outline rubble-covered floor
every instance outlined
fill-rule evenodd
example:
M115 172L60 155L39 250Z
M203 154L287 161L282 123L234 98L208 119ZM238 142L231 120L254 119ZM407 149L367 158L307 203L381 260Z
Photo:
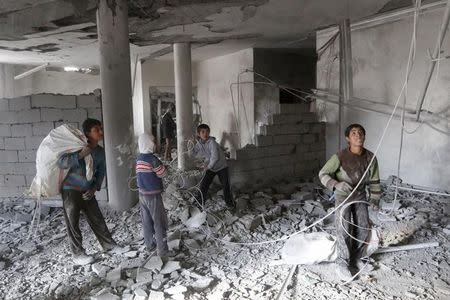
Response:
M166 201L170 220L169 245L178 254L168 262L162 262L144 251L138 207L122 213L113 212L106 207L101 208L115 239L123 248L123 253L102 253L93 233L82 218L81 224L86 251L96 257L96 263L85 266L73 266L69 252L61 208L52 209L39 223L38 232L29 239L31 209L18 201L0 201L0 299L204 299L275 299L292 266L272 264L279 258L279 251L283 243L243 246L224 243L219 240L243 242L257 242L279 238L297 231L323 216L332 205L319 195L315 184L278 184L258 192L240 192L236 197L242 210L239 217L231 215L226 209L220 195L215 195L207 204L207 221L203 222L203 215L187 201L188 195L169 186ZM398 239L406 243L439 242L440 247L375 255L372 262L354 282L342 286L336 276L333 263L298 267L284 295L284 299L450 299L449 233L450 202L448 198L400 191L401 206L391 217L385 216L382 224L388 227L405 228L404 234L388 237L392 240ZM329 218L311 231L322 230L333 233L333 220ZM383 194L384 200L392 200L393 192Z

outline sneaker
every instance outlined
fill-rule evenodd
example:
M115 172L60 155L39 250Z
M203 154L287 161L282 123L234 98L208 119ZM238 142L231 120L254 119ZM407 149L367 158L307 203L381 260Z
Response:
M336 263L337 269L337 273L340 279L345 282L351 281L353 276L352 275L350 271L349 266L346 262L342 261L340 261Z
M76 265L82 266L86 265L91 264L94 262L94 258L91 256L84 254L73 255L73 263Z
M154 243L153 245L147 246L145 247L145 251L149 254L151 254L155 251L156 247L156 246Z

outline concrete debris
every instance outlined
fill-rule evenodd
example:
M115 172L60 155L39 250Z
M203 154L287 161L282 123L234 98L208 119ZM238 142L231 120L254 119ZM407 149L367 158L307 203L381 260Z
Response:
M242 217L239 220L245 227L248 230L252 231L254 230L262 224L262 217L259 215L256 216L252 215L246 215Z
M388 211L394 210L395 211L399 209L400 209L401 205L400 201L395 201L397 202L391 201L393 200L388 201L385 199L381 199L379 203L379 205L380 209Z
M139 288L134 291L134 300L147 300L148 295L147 294L143 289Z
M101 277L101 278L105 277L107 273L111 268L100 263L94 263L92 266L92 271L97 274L97 276Z
M168 246L169 250L179 250L180 248L180 239L176 239L178 240L174 240L168 241Z
M138 258L126 259L122 260L121 264L120 262L120 267L123 269L136 268L142 266L145 261L146 260L142 257L136 257Z
M97 296L93 296L92 295L91 300L119 300L122 298L116 295L111 293L112 292L108 292Z
M163 265L163 262L159 256L152 256L149 261L144 265L145 268L149 270L154 270L159 272L161 269Z
M124 256L128 257L129 258L135 258L137 256L138 252L136 251L130 251L125 253L124 252Z
M139 283L149 283L153 280L153 276L152 272L146 271L142 271L138 273L136 277L136 282Z
M121 271L122 271L120 267L118 268L116 268L108 272L107 273L106 277L106 281L110 282L114 282L120 280L121 278Z
M169 274L173 272L174 271L181 269L181 267L180 262L176 261L168 261L164 266L160 272L162 274Z
M199 227L206 222L206 212L204 212L196 211L191 217L184 222L185 226L189 228L197 228Z
M172 295L181 294L187 291L187 288L185 286L181 285L177 285L170 288L164 290L164 292L169 294Z
M164 294L163 292L155 291L151 290L149 294L148 300L163 300L165 299Z
M209 287L211 287L210 286L214 280L214 278L208 277L202 277L197 280L190 285L196 292L201 292Z
M300 191L291 195L291 199L301 201L309 200L313 199L313 194L310 192Z

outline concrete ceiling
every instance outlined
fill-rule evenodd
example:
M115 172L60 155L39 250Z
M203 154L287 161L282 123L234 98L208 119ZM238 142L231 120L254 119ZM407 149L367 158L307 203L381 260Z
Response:
M140 57L159 58L170 58L171 44L178 41L189 41L193 43L193 59L199 60L221 55L250 47L277 47L284 48L312 47L307 37L313 37L314 30L335 24L343 18L350 17L353 21L375 14L380 11L398 8L410 4L411 0L312 0L255 0L251 1L233 0L134 0L129 2L129 20L131 51ZM0 5L0 62L7 63L32 65L47 62L56 65L92 66L98 64L98 57L95 13L98 0L1 0Z

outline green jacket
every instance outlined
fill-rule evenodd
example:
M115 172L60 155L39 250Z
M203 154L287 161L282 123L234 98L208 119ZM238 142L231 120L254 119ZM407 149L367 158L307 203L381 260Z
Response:
M354 154L348 149L343 149L331 157L319 172L319 179L324 186L333 191L336 184L343 181L347 182L350 186L355 187L361 178L369 164L374 154L367 149L363 149L363 153L360 155ZM354 194L366 193L366 189L368 189L370 196L370 201L377 205L381 195L381 190L379 174L379 169L376 157L370 166L365 178ZM346 197L349 195L335 190L336 196Z

